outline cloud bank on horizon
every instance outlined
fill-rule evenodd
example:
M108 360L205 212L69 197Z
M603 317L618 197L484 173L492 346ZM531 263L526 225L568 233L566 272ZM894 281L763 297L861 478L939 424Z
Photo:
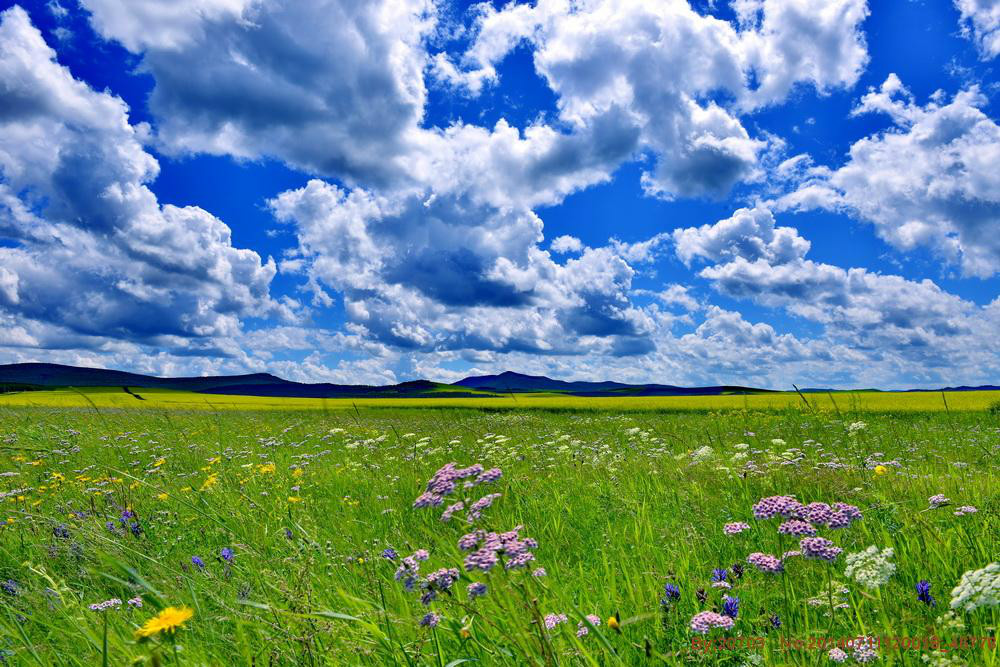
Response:
M995 98L1000 92L1000 0L924 1L891 8L855 0L718 0L545 0L470 4L444 0L133 0L50 0L0 7L0 362L50 361L168 375L264 371L303 381L386 383L421 377L442 381L507 369L561 378L690 384L901 386L997 383L1000 372L1000 129Z

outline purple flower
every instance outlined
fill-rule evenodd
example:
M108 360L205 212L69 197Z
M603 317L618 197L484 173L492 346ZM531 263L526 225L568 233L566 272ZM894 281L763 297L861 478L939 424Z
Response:
M862 519L862 514L857 506L838 502L833 506L836 511L841 512L847 516L851 522Z
M714 582L721 582L726 581L728 573L727 569L721 568L717 568L712 570L711 580Z
M531 573L533 577L539 578L544 577L548 574L547 573L544 567L538 567Z
M487 585L483 583L479 582L474 582L467 587L468 597L471 599L487 594Z
M545 628L550 630L562 623L567 622L568 618L566 614L560 614L547 614L544 618L544 624Z
M199 556L196 555L191 557L191 562L201 570L205 569L205 565L203 561Z
M928 499L930 507L935 508L946 505L950 503L950 499L943 494L936 494Z
M385 559L391 561L395 561L398 557L398 553L394 549L390 547L383 550L381 556Z
M815 536L817 531L814 526L804 521L794 519L781 523L777 531L781 534L797 536Z
M226 562L232 562L235 556L234 552L231 548L225 547L221 549L220 554L221 559Z
M973 514L978 512L977 508L973 506L960 506L953 514L956 516L963 516L969 514Z
M836 663L842 663L846 661L848 657L847 653L843 650L839 648L834 648L829 651L827 655L830 660Z
M576 634L577 637L582 637L589 634L589 627L585 622L581 621L578 624L578 628ZM596 627L600 625L601 621L600 617L592 614L586 616L586 618L592 626Z
M782 625L782 623L779 614L771 614L769 619L771 626L775 629L779 629Z
M734 535L742 533L750 528L749 524L742 522L732 522L724 525L723 532L726 535Z
M433 628L437 626L440 621L440 617L437 613L433 612L429 612L419 621L419 625L423 627L428 627Z
M920 601L931 607L936 606L936 601L930 592L931 584L928 580L921 580L916 585L917 598Z
M109 609L119 609L122 605L122 601L116 597L102 602L89 605L89 610L97 612L103 612Z
M829 561L835 560L842 550L829 540L821 537L807 537L800 540L800 546L803 556L807 558L818 559Z
M497 498L501 497L501 493L493 493L482 497L471 505L468 514L467 522L471 523L480 518L484 510L490 507Z
M807 504L801 513L802 519L818 525L826 525L830 518L833 512L831 508L828 504L820 502L815 502Z
M706 634L713 628L731 629L734 625L734 621L732 617L720 614L710 611L705 611L697 613L693 616L690 622L690 626L692 631L699 634Z
M140 595L135 597L127 600L127 604L131 607L138 608L143 608L143 601Z
M761 572L774 574L783 571L783 562L775 556L759 552L753 552L746 558L747 562L755 567Z
M726 595L723 599L723 614L734 619L737 618L739 611L739 599L738 597Z
M772 496L763 498L753 506L753 512L756 519L768 519L779 515L788 518L798 516L804 508L803 505L792 496Z
M443 522L448 522L456 512L461 511L464 507L464 502L458 502L447 507L440 517Z
M469 551L476 548L480 542L484 539L485 535L484 531L478 531L466 534L459 539L458 544L459 549L465 551Z
M679 599L680 595L679 587L672 583L667 582L664 586L664 591L660 601L661 607L666 609L670 607L673 602Z

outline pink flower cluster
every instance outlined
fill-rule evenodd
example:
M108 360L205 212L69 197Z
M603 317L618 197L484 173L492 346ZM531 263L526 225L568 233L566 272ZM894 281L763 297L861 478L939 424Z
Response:
M783 569L783 561L772 555L759 552L754 552L749 555L746 560L750 564L756 567L759 571L767 573L780 573Z
M834 545L835 544L828 539L820 537L807 537L800 540L800 548L803 556L807 558L820 559L829 561L833 561L844 550Z
M480 484L496 482L502 475L500 467L487 470L479 463L460 469L455 462L447 464L438 470L427 483L425 491L416 498L413 504L414 509L441 505L445 497L451 494L457 487L458 481L465 480L463 488L470 489ZM475 502L469 510L468 521L472 522L480 517L483 509L488 508L499 494L489 494ZM448 522L455 513L465 508L465 502L458 502L447 507L441 517L442 521Z
M853 521L861 519L861 512L856 506L844 503L835 503L831 506L826 503L816 502L804 505L792 496L770 496L762 499L752 507L755 518L760 519L768 519L777 516L794 519L812 524L835 529L849 526ZM781 526L791 528L789 521ZM793 533L788 534L816 534L814 533ZM792 524L801 528L801 524Z
M749 523L741 522L732 522L724 525L723 529L723 533L727 535L737 535L750 529Z
M734 625L734 618L709 611L704 611L698 613L693 616L690 622L690 626L692 631L699 634L707 634L711 629L716 628L731 629Z
M524 567L535 558L531 550L537 548L537 542L531 538L520 538L519 532L524 526L517 526L513 530L501 533L478 531L464 535L458 542L459 548L464 551L474 551L465 558L464 565L466 571L480 570L485 572L490 570L498 563L501 556L505 558L505 569L512 569Z

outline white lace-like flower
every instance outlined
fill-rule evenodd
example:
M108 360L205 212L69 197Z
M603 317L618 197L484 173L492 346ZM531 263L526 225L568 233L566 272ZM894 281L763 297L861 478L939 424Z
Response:
M891 562L894 552L892 548L886 548L881 551L873 545L861 552L848 554L846 560L845 576L852 578L859 583L870 589L877 588L885 584L896 570L896 566Z
M980 607L1000 605L1000 563L991 563L984 568L965 572L951 594L951 608L971 611Z

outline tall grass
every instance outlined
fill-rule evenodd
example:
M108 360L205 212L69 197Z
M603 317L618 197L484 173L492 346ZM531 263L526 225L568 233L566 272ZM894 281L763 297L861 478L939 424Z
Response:
M995 606L946 618L950 591L964 572L1000 560L1000 421L983 412L856 414L845 400L837 413L801 409L676 413L364 408L318 412L217 412L6 409L0 412L0 491L5 494L0 522L1 648L10 664L346 665L795 665L830 664L826 650L784 650L784 640L867 635L922 637L994 637L1000 616ZM828 563L790 557L783 575L763 575L744 561L752 551L782 554L799 540L777 535L777 521L753 521L751 505L770 495L794 495L801 501L847 502L862 509L863 519L840 531L820 530L846 551L892 547L897 570L885 586L870 590L844 577L844 558ZM398 564L381 556L390 547L402 557L426 548L425 574L442 567L463 567L457 539L474 528L503 532L520 525L522 535L537 539L536 561L524 570L465 573L454 589L425 607L393 577ZM471 529L460 514L446 524L439 519L443 507L415 509L410 505L436 470L449 462L502 467L504 477L469 494L503 493ZM763 637L762 647L706 653L693 648L689 621L696 612L720 607L723 591L741 599L733 630L712 635ZM181 630L140 643L133 630L164 607L181 605L196 612ZM880 649L879 665L916 665L945 659L929 650ZM949 652L970 666L1000 664L994 643ZM144 608L93 612L88 604L140 595ZM937 607L918 602L914 585L929 579ZM732 590L711 588L714 568L727 568ZM678 585L681 598L665 606L659 602L666 582ZM489 593L472 601L465 593L470 581L486 582ZM723 524L747 520L751 530L725 537ZM428 610L441 615L437 628L418 625ZM546 614L567 614L568 621L546 630ZM952 504L930 510L929 496L946 495ZM960 505L974 505L978 513L955 517ZM230 563L219 556L224 547L236 554Z

